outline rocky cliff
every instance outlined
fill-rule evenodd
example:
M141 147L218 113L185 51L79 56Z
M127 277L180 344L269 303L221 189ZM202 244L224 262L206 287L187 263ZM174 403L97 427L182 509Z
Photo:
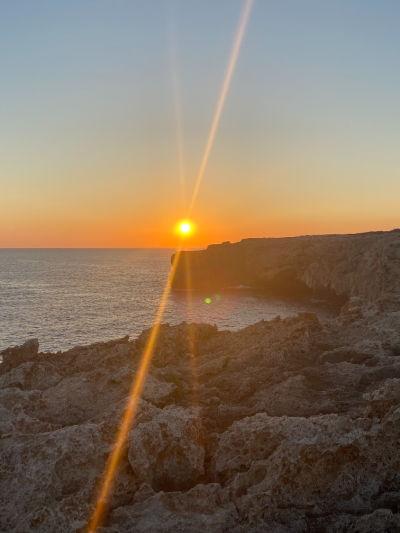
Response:
M386 308L397 308L400 302L400 229L387 232L376 232L348 235L308 236L285 238L246 239L234 244L227 243L209 246L206 250L183 252L173 284L176 289L187 288L188 284L195 289L218 289L243 285L257 288L276 295L288 295L298 297L309 295L325 295L338 297L344 300L351 296L361 297L367 301L373 301Z
M335 319L321 325L315 315L305 314L284 320L262 321L238 332L225 332L208 325L163 325L138 413L129 436L102 533L170 533L189 532L275 533L344 532L375 533L400 532L400 310L386 310L353 297ZM3 351L0 369L0 531L20 533L85 532L104 468L149 331L145 331L137 340L122 339L73 349L62 353L40 353L37 341ZM344 280L340 286L337 260L321 274L303 262L303 278L308 284L322 283L341 290L363 292L380 297L389 290L386 277L392 270L386 258L379 267L380 289L374 277L371 286L343 269ZM397 261L398 233L355 237L354 246L369 262L364 266L355 251L349 254L358 273L373 272L377 262L376 249L358 244L373 241ZM329 238L327 247L344 247L345 238ZM309 240L309 248L319 249L319 238ZM283 245L275 253L290 255ZM266 279L267 273L260 267L260 279Z

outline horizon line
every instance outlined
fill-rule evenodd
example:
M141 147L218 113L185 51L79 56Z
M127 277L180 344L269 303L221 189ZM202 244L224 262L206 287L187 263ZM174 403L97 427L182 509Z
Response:
M377 229L354 232L343 232L321 233L305 233L275 237L271 236L255 237L244 237L237 241L226 240L214 243L213 242L200 246L188 246L184 249L193 249L191 250L206 248L209 246L230 243L232 244L241 242L245 240L258 239L281 239L305 237L320 236L353 235L358 235L372 233L379 233L400 231L400 226L389 229ZM90 249L95 250L121 250L138 249L149 250L153 249L166 250L175 250L179 247L171 246L124 246L120 247L100 246L18 246L4 247L0 246L0 250L86 250Z

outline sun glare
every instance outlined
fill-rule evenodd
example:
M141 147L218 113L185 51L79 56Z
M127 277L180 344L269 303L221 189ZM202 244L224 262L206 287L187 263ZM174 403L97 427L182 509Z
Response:
M183 235L187 235L191 233L192 231L192 225L191 223L187 221L184 221L179 224L179 232Z

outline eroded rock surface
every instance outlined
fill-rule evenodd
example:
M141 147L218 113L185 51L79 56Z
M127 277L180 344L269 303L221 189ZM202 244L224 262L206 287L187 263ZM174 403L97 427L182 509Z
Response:
M213 325L162 325L145 388L125 446L105 521L99 531L105 533L140 532L213 532L254 533L265 532L400 532L400 310L386 309L357 297L348 302L336 318L321 324L313 313L258 323L237 332L218 331ZM137 340L119 339L55 354L39 352L35 340L3 353L4 363L0 365L0 531L20 533L85 532L94 505L101 478L149 332L145 331Z
M338 298L360 297L364 300L378 303L382 308L395 310L400 307L400 228L392 231L342 235L318 235L282 238L261 238L245 239L236 243L225 243L209 246L206 250L189 251L183 252L184 256L180 262L174 280L174 287L184 289L190 287L204 289L223 288L244 285L260 289L278 295L303 296L307 294L334 296ZM350 307L348 312L357 313L357 308ZM191 274L187 280L188 267Z

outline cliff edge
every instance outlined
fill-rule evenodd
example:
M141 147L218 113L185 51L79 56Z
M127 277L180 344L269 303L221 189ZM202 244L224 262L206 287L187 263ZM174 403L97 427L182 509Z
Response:
M204 250L183 252L173 283L174 289L185 289L189 287L196 289L221 289L243 285L263 290L275 295L299 297L307 295L326 295L346 299L352 296L360 297L367 301L376 303L386 308L395 308L399 305L400 283L400 229L385 232L373 232L360 234L308 236L281 238L246 239L236 243L225 243L210 246Z

